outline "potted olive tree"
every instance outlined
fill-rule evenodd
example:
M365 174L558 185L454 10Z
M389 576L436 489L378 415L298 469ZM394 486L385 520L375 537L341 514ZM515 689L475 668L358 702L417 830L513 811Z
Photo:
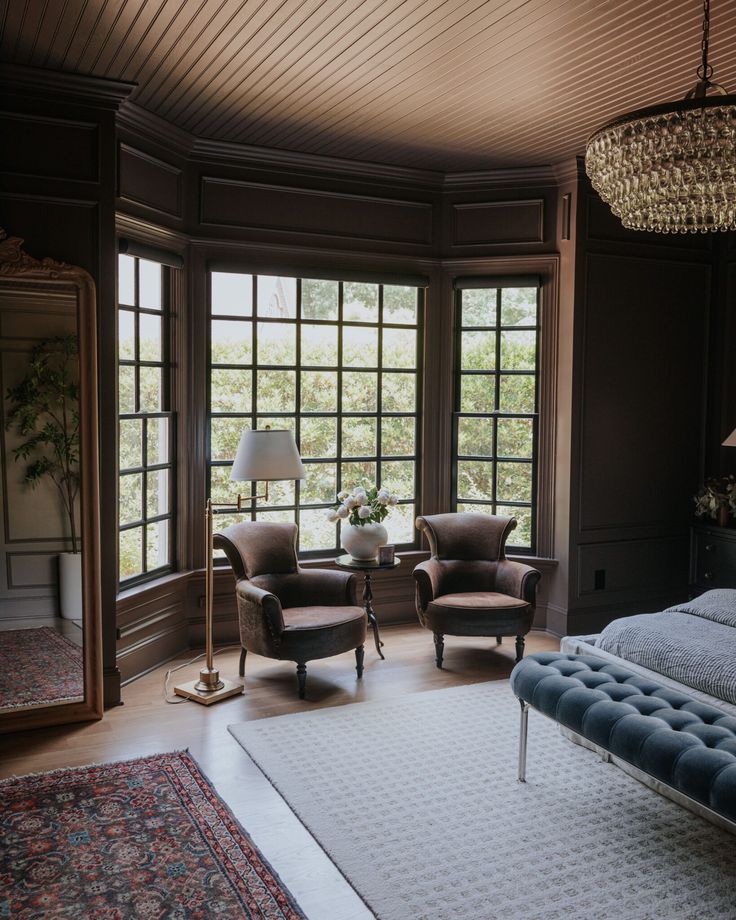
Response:
M59 554L59 590L61 615L70 619L82 619L82 573L77 521L77 503L80 485L79 462L79 401L78 340L73 334L46 339L33 347L25 376L16 385L9 388L6 397L10 405L6 428L14 427L24 441L13 449L14 460L27 462L24 480L29 487L35 488L48 477L58 491L63 511L63 516L68 525L67 536L72 551Z

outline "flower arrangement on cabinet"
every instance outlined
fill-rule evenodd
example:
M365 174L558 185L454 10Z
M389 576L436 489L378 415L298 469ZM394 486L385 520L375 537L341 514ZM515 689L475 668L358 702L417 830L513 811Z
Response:
M729 516L736 517L736 476L731 474L708 478L693 499L695 503L695 515L700 518L707 517L726 523Z
M327 512L328 521L335 522L339 520L344 520L348 523L357 526L363 526L373 523L381 523L389 513L390 506L395 506L398 502L398 497L386 488L373 485L367 489L361 486L355 488L351 491L341 491L337 496L337 500L333 508Z

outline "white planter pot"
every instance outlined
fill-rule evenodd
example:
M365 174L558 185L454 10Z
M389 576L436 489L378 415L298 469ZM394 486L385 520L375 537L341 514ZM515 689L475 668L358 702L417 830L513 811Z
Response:
M357 525L342 523L341 528L341 545L355 561L373 561L377 558L378 548L388 543L388 534L386 528L381 523L371 523L363 525Z
M82 571L82 553L63 553L58 556L59 564L59 584L60 614L64 619L81 620L83 616Z

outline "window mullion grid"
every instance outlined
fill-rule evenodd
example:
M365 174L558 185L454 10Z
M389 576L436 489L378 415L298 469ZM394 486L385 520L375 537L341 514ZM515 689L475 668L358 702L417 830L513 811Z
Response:
M251 337L251 427L254 431L257 427L258 399L258 384L257 380L258 366L258 348L257 325L259 314L257 275L252 274L252 284ZM253 499L257 494L257 482L252 482L250 488L251 501L250 520L256 521L256 503Z
M296 346L295 391L294 421L296 442L301 446L301 380L302 370L301 366L302 324L302 279L296 279L296 317L295 324ZM299 480L295 480L294 485L295 522L297 527L297 534L301 534L300 521L301 486Z
M384 299L384 286L380 283L379 290L377 345L377 366L376 377L377 381L376 428L376 485L382 486L382 467L381 424L383 400L382 395L383 367L383 337Z
M501 387L501 330L502 288L497 288L496 293L496 315L495 362L494 415L492 422L492 490L493 512L496 515L498 484L498 424L497 420L500 409Z
M338 331L337 354L337 384L336 451L336 485L337 493L343 490L342 473L342 442L343 420L343 365L344 351L343 344L345 331L344 320L344 282L338 282ZM335 522L334 549L339 552L340 544L339 539L340 521Z

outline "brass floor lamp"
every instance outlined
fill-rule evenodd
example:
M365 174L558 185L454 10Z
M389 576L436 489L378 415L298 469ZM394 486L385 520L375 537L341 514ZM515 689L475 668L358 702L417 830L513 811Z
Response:
M205 586L205 665L200 671L199 679L174 687L174 694L208 705L243 692L243 683L221 678L214 663L213 642L213 523L215 514L245 513L252 509L243 504L263 499L267 502L269 481L303 479L306 474L292 432L267 428L262 430L246 430L242 434L231 473L231 481L265 481L265 493L261 495L243 497L238 493L235 504L214 502L208 497L205 508L205 520L207 552Z

